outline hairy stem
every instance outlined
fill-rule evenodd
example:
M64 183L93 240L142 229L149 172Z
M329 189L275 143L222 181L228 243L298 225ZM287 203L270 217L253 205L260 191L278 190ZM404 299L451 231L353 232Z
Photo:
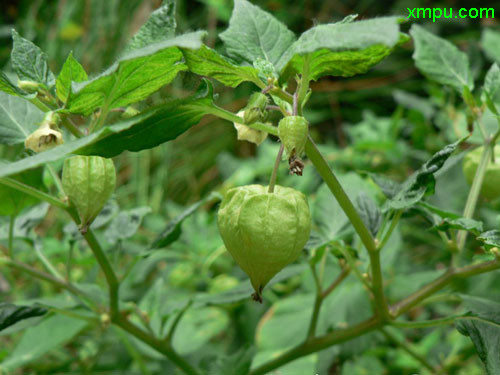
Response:
M276 181L277 177L277 174L282 157L284 149L284 148L283 144L281 144L277 155L270 180L268 191L269 193L273 193L274 191Z

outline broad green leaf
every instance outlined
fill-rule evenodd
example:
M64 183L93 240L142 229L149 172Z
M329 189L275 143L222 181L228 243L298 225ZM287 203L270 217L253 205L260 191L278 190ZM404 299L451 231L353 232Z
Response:
M35 97L36 95L35 93L31 94L29 94L20 89L14 84L11 81L8 77L4 72L0 71L0 91L2 91L10 95L23 97L27 99L31 99Z
M485 29L481 36L481 44L486 54L491 60L496 62L500 64L500 32L492 29Z
M154 249L165 247L169 245L180 237L182 230L181 226L185 219L191 215L200 207L208 202L216 201L220 201L222 197L217 193L213 192L205 198L195 203L190 206L180 214L168 223L165 229L152 243L151 248L156 248Z
M45 320L38 325L27 329L23 336L15 348L5 360L0 365L0 369L9 372L22 367L38 359L52 350L59 348L78 334L87 324L87 322L61 315L55 315Z
M13 96L9 95L4 92L0 92L0 144L7 144L11 145L16 144L23 143L28 136L37 129L38 125L44 118L44 113L30 102L19 96Z
M0 215L11 216L11 215L16 216L25 208L38 202L39 200L30 195L21 192L16 189L6 186L0 183ZM40 188L43 186L43 182L42 178L43 168L37 168L37 169L25 171L13 177L13 179L35 188ZM7 163L0 161L0 168L3 168Z
M194 49L200 48L202 38L206 32L192 32L133 51L121 58L103 73L88 81L80 83L74 83L65 110L72 113L89 115L99 108L104 107L108 110L117 107L126 105L143 100L156 91L173 80L179 72L188 69L183 60L183 55L179 47Z
M151 212L151 208L146 206L142 207L138 207L130 210L122 211L112 220L105 232L106 238L109 243L115 245L117 241L126 239L132 237L137 231L144 217Z
M476 239L484 243L485 247L489 249L495 247L500 248L500 231L498 230L491 230L480 234Z
M219 35L222 40L223 40L228 56L240 63L246 63L252 65L255 60L259 58L269 61L276 66L282 57L296 39L294 33L269 13L252 4L246 0L235 0L233 12L230 20L228 29Z
M72 153L90 155L98 155L108 157L113 157L126 150L137 151L153 147L175 138L194 125L213 108L213 94L211 85L205 80L197 94L189 98L171 101L143 112L136 116L103 128L88 136L67 142L50 150L42 152L30 157L11 163L0 169L0 177L12 175L62 158Z
M47 55L37 46L30 41L22 37L14 30L12 29L13 47L11 54L12 66L20 80L32 81L43 85L47 88L52 87L55 83L55 78L49 67Z
M497 63L494 63L488 71L485 77L484 85L483 90L487 98L487 103L489 107L492 112L498 115L500 111L500 69Z
M495 375L500 373L500 304L492 301L476 297L468 296L462 296L466 307L470 312L468 317L463 317L456 322L456 328L462 334L469 337L472 341L480 358L484 364L488 375Z
M210 340L226 330L229 324L229 318L225 310L215 307L202 307L204 308L191 309L186 312L182 318L174 334L172 345L179 353L185 355L196 351L206 345L208 345Z
M405 209L410 207L421 200L426 195L430 195L434 193L435 185L436 181L434 175L444 164L456 149L456 147L466 139L464 138L446 146L441 150L436 153L416 172L407 179L403 184L400 191L391 199L386 203L390 208L397 209Z
M56 81L57 97L64 103L66 102L71 90L72 82L83 82L88 80L87 74L81 65L73 56L71 51L66 60Z
M25 319L36 317L44 315L48 311L44 308L35 306L20 306L8 303L0 303L0 331L1 331Z
M173 38L175 35L176 26L175 15L175 0L166 0L163 5L152 13L146 22L133 37L125 49L127 52L145 47L151 44L167 39Z
M465 86L471 91L474 86L472 74L470 70L469 61L467 55L447 40L441 38L427 31L421 26L415 24L411 26L410 34L414 40L415 46L415 50L413 56L416 65L420 72L429 78L441 84L450 86L455 88L461 95Z
M354 202L356 208L361 218L374 237L376 235L380 226L382 219L382 214L379 208L373 199L369 197L366 193L362 192L356 198Z
M308 61L309 76L314 81L323 76L341 76L348 77L356 74L363 73L386 57L399 42L403 43L408 40L407 36L399 33L399 17L386 17L368 20L345 23L334 23L316 26L303 33L299 38L286 52L280 60L277 67L285 80L292 75L304 72L304 62Z
M188 49L182 49L188 67L191 72L199 75L211 77L217 80L227 86L235 87L243 82L248 81L256 83L260 82L257 69L249 66L239 66L234 64L214 50L204 45L199 49L194 50Z

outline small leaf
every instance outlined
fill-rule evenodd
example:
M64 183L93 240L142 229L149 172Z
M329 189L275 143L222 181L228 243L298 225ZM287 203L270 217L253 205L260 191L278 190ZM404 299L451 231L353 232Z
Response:
M156 9L150 16L146 22L133 37L125 49L126 52L133 50L139 49L160 41L172 38L175 36L176 25L175 16L175 0L166 0L160 8Z
M388 178L384 176L372 173L368 173L368 175L378 186L386 197L388 199L392 199L401 189L401 184Z
M105 233L107 239L110 244L116 244L117 241L126 239L132 237L137 231L143 219L147 214L151 213L151 207L138 207L133 209L125 211L121 211L111 222Z
M477 237L477 240L483 242L486 248L490 249L494 247L500 248L500 231L498 230L491 230L481 234L481 235Z
M32 307L28 306L20 306L12 304L6 303L0 303L0 331L1 331L25 319L44 315L48 311L44 308L35 306Z
M427 31L420 26L413 24L409 33L414 38L415 48L413 58L418 69L429 78L436 81L441 84L450 86L455 88L461 95L465 86L471 91L474 87L472 74L470 70L468 58L466 54L449 42Z
M221 194L213 192L203 199L195 203L190 206L168 223L165 229L153 242L151 246L152 249L165 247L176 241L180 236L182 232L181 226L184 220L193 214L195 211L208 202L214 202L222 200ZM148 252L148 256L152 253Z
M373 236L375 236L379 230L382 219L382 215L380 210L374 201L374 200L364 193L360 193L356 198L355 202L355 206L361 217L363 221L370 231Z
M23 97L27 99L31 99L35 97L37 93L30 94L25 92L12 83L8 77L4 72L0 71L0 91L2 91L10 95Z
M120 59L103 73L88 81L80 83L74 83L66 106L65 111L78 114L89 115L102 106L110 109L126 105L143 100L151 94L172 81L179 72L188 69L183 60L183 56L179 47L196 49L201 47L201 40L206 32L193 32L160 42L129 53Z
M38 125L44 118L44 113L30 102L19 96L13 96L9 95L4 92L0 92L0 144L6 144L11 145L23 143L28 136L37 129Z
M52 87L55 83L55 77L49 68L47 55L37 46L30 41L22 37L14 30L12 30L13 48L11 53L12 67L17 74L20 80L24 80L36 82L41 84L48 88Z
M308 61L310 79L315 80L323 76L342 76L346 77L365 72L388 55L397 44L406 42L409 37L399 34L399 17L386 17L368 20L351 22L342 22L316 26L303 33L299 38L286 52L280 60L277 67L282 73L284 80L303 71L305 62Z
M469 231L476 235L477 235L483 231L483 223L473 219L468 219L452 212L446 211L441 209L426 202L419 202L418 204L419 208L430 220L435 226L432 228L442 231L446 231L450 229L464 230Z
M228 29L219 35L223 41L228 55L239 63L244 62L251 65L258 58L266 60L276 66L278 62L290 47L295 40L295 35L282 23L269 13L252 4L246 0L235 0L233 12L230 20Z
M488 71L485 77L483 91L486 97L486 101L490 110L495 114L499 116L500 110L500 69L497 63L494 63Z
M426 195L430 195L434 193L435 185L435 179L434 174L443 166L446 161L456 149L466 138L464 138L446 146L441 150L436 153L416 172L404 182L400 191L389 201L387 203L392 209L403 209L408 208L421 200Z
M190 71L199 75L211 77L217 80L227 86L235 87L245 81L256 82L260 82L257 69L249 66L239 66L234 64L212 49L206 46L203 46L199 49L194 50L190 49L182 49L187 65Z
M485 52L489 59L500 64L500 32L492 29L486 28L483 32L481 36L481 44Z
M88 80L87 74L81 65L73 56L71 51L66 60L56 81L57 97L64 103L65 103L70 93L71 89L71 82L83 82Z

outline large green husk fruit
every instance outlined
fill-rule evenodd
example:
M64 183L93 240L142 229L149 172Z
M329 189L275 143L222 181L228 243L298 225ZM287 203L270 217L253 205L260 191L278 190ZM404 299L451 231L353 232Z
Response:
M311 216L305 195L291 188L276 186L273 193L268 193L268 188L260 185L250 185L230 189L222 200L218 215L218 225L221 236L227 249L241 268L247 273L255 290L254 299L261 301L261 294L264 287L276 273L298 258L310 236L311 224Z
M100 212L114 191L116 182L116 171L112 159L109 159L97 156L75 156L65 160L63 169L62 182L64 190L70 201L77 210L81 220L81 224L80 228L82 232L86 231L88 227Z
M494 150L495 156L495 162L489 161L481 188L480 195L487 200L493 200L500 197L500 146L495 146ZM463 159L463 172L469 184L472 184L477 169L479 165L482 152L483 154L484 147L478 147L472 151L468 152Z

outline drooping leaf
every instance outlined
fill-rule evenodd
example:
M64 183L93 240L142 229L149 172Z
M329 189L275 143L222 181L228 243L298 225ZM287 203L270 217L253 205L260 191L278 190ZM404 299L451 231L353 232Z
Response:
M88 323L85 321L79 320L62 315L55 315L41 322L41 323L26 330L23 336L15 348L0 365L3 370L9 372L21 367L36 360L50 351L59 348L79 333Z
M470 70L469 61L467 55L447 40L441 38L427 31L421 26L415 24L411 26L410 34L414 40L415 48L413 58L418 69L427 77L441 84L450 86L455 88L461 95L465 86L471 91L474 86L472 74Z
M132 38L125 49L127 52L145 47L151 44L175 37L176 24L175 17L175 0L166 0L160 8L156 9L150 16L146 22Z
M30 134L37 129L37 125L44 119L44 113L28 101L19 96L13 96L9 95L4 92L0 92L0 144L7 144L11 145L16 144L23 143Z
M436 181L434 175L444 164L456 149L466 138L464 138L446 146L435 154L416 172L407 179L403 184L399 192L391 199L387 202L388 206L394 209L405 209L420 201L425 195L429 195L434 193L435 183Z
M57 96L64 104L70 94L72 82L83 82L88 80L88 77L85 71L81 65L73 56L71 51L62 67L61 71L57 78L56 83Z
M0 303L0 331L1 331L25 319L36 317L44 315L48 311L44 308L35 306L21 306L8 303Z
M341 22L315 26L302 34L299 38L286 52L280 60L277 67L282 74L284 80L303 71L305 62L308 62L309 76L314 81L323 76L341 76L348 77L356 74L363 73L386 57L398 43L405 43L409 37L399 33L399 17L385 17L374 19L345 23Z
M191 215L199 208L203 205L208 202L216 201L220 201L222 198L219 193L213 192L203 199L195 203L190 206L168 223L165 229L152 243L151 248L160 248L168 246L179 238L182 232L181 226L185 219Z
M379 229L382 219L382 214L379 208L374 201L374 200L364 193L360 193L356 198L354 204L363 221L374 237L376 235Z
M384 176L373 173L368 173L368 175L378 186L386 197L388 199L392 199L401 189L401 184L388 178Z
M469 315L459 319L456 323L457 330L462 334L469 337L472 341L480 358L484 364L488 375L495 375L500 373L500 304L492 301L476 297L468 296L462 296L466 307L470 311Z
M55 78L49 67L47 55L37 46L30 41L22 37L14 30L12 29L13 47L11 54L12 66L20 80L32 81L43 85L47 88L52 87L55 83Z
M202 38L206 32L193 32L147 46L138 50L132 51L121 58L103 73L88 81L72 84L72 91L68 99L65 111L78 114L89 115L99 108L104 106L108 109L126 105L143 100L163 86L171 82L179 72L188 69L183 60L183 55L179 47L194 49L200 48Z
M144 217L151 212L151 208L146 206L142 207L138 207L130 210L122 211L112 220L105 232L106 238L109 243L114 244L118 241L132 237L137 231Z
M483 32L481 36L481 44L486 54L491 60L496 62L500 64L500 32L492 29L487 28Z
M182 49L188 67L191 72L199 75L211 77L228 86L235 87L246 81L255 82L259 82L258 71L254 67L248 66L239 66L234 64L212 49L206 46L203 46L199 49Z
M295 40L295 35L282 23L269 13L252 4L246 0L235 0L233 12L230 20L228 29L219 35L223 41L228 55L238 63L246 63L252 65L255 60L259 58L269 61L276 66L282 57L290 47Z
M213 94L211 85L205 81L196 95L185 99L171 101L143 112L129 119L113 124L87 136L63 144L52 149L18 161L11 163L0 169L0 177L4 177L60 159L71 153L109 157L115 156L126 150L135 151L151 148L168 141L174 139L192 126L198 123L202 117L208 113L213 106Z
M500 248L500 231L498 230L491 230L480 234L482 235L477 237L477 240L483 242L486 248L489 249L493 247L495 247Z
M426 202L419 202L418 205L419 209L424 213L435 226L432 228L442 231L446 231L450 229L465 230L477 235L483 231L483 223L477 220L465 218L455 213L443 210Z

